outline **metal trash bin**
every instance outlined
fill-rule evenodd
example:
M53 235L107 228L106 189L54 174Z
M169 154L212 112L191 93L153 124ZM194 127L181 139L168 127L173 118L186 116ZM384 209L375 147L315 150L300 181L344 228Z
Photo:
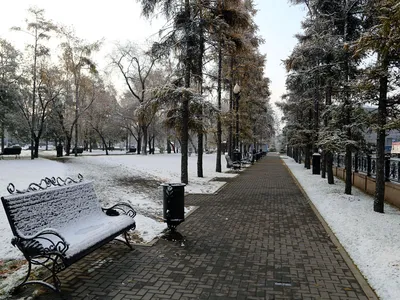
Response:
M240 162L242 157L241 152L237 151L239 150L234 150L232 154L233 154L232 161L235 162Z
M185 184L181 183L166 183L161 185L163 188L163 218L167 225L170 230L174 230L180 223L184 221L184 190Z
M316 174L318 175L320 174L321 164L321 155L318 153L313 153L312 156L312 174Z
M63 147L60 142L56 147L57 158L58 157L62 157L63 155Z

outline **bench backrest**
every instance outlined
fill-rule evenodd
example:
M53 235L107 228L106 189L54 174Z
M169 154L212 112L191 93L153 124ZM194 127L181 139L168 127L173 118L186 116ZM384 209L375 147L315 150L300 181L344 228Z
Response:
M229 168L233 167L233 162L229 156L230 155L225 155L226 160L227 164L227 168Z
M7 196L1 198L12 230L15 236L27 236L32 235L44 229L49 228L59 229L78 221L102 213L101 207L94 191L92 182L84 181L85 182L74 183L63 186L51 187L44 190L35 191L31 191L19 194L14 194Z
M82 154L84 149L83 148L79 148L79 146L76 150L74 147L71 151L71 153L73 153Z

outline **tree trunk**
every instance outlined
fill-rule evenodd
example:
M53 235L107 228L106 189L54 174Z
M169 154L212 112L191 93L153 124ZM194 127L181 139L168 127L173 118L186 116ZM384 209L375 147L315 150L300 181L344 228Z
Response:
M321 178L326 178L326 154L324 150L321 154Z
M72 137L67 135L66 138L66 150L65 148L66 154L64 155L69 156L70 156L71 149L71 145Z
M329 150L326 154L326 160L327 172L327 176L328 184L334 184L333 166L333 153L330 151Z
M106 155L110 154L108 152L108 150L107 143L105 139L102 135L99 134L103 143L103 146L106 152ZM77 151L76 152L77 154Z
M325 174L327 171L328 175L328 184L332 184L334 183L333 174L333 154L330 149L325 149L323 152L323 156L322 167L323 167L322 174L322 178L325 178ZM332 94L331 79L329 78L328 77L327 86L325 97L325 104L327 109L330 109L330 105L332 104ZM328 128L330 118L331 118L330 114L327 112L324 117L324 128Z
M35 116L36 110L35 112L36 99L37 69L37 60L38 52L37 54L38 44L38 40L37 29L35 29L35 34L34 55L33 74L33 78L32 99L32 107L31 134L31 159L34 159L35 155L34 151L34 147L37 148L34 144L34 136L35 136L34 132L36 124Z
M167 138L167 153L170 154L171 152L171 143L169 138Z
M349 74L350 70L350 55L348 51L349 50L345 50L344 73L345 79L344 88L345 94L344 92L345 100L344 98L345 121L345 126L347 125L348 127L346 131L348 140L352 140L352 134L350 125L351 123L351 110L352 106L350 101L350 97L349 84L350 78ZM345 172L346 176L345 181L345 194L350 195L352 190L352 146L347 143L346 147L345 166ZM348 40L348 12L346 11L344 22L344 41L347 42Z
M38 135L37 138L35 135L34 142L34 157L37 158L38 158L39 142L40 139Z
M137 154L141 154L142 141L142 137L140 133L138 134L137 143Z
M385 147L386 131L384 128L386 124L387 114L387 103L388 81L387 73L388 69L388 65L387 57L384 57L381 61L383 75L380 78L378 113L377 149L376 170L376 187L374 199L374 212L384 213L384 204L385 182L385 174L384 170L385 160Z
M153 135L152 138L152 149L153 149L152 153L154 156L155 152L155 135Z
M1 152L4 152L5 142L5 125L3 120L1 123Z
M198 130L197 135L197 177L203 177L203 157L204 151L203 136L204 128L203 121L204 123L203 113L204 113L203 109L203 105L200 105L200 111L199 113L200 117L200 121L202 125L200 130ZM200 28L199 32L200 36L200 50L197 70L198 68L199 73L197 77L198 79L199 91L202 96L203 89L203 60L205 49L204 27L203 24L203 13L201 5L200 8Z
M217 128L217 149L216 168L216 172L220 172L222 171L221 166L221 159L222 151L221 147L222 141L222 134L221 113L221 100L222 84L221 86L222 77L221 79L222 73L222 44L221 37L218 44L218 70L217 87L218 107Z
M182 120L181 145L181 182L187 184L188 182L188 137L189 137L188 133L189 129L188 125L189 121L189 94L187 90L183 96L182 109ZM184 76L185 86L186 89L190 88L191 70L191 39L189 39L190 33L190 24L191 20L190 7L190 0L185 0L185 8L186 22L185 31L186 39L185 74Z
M297 153L298 157L298 163L301 164L302 162L302 152L301 148L298 148L298 155Z
M147 155L147 145L148 133L147 126L143 125L142 124L141 128L143 136L142 153L143 155ZM149 144L149 151L151 147L150 146Z
M199 134L198 135L198 150L197 167L197 176L199 177L203 177L203 155L204 151L203 146L203 133Z
M75 143L74 141L75 147L75 157L77 157L78 153L77 148L78 150L78 113L79 109L78 105L78 100L79 94L78 87L76 87L75 97L76 102L75 107L75 116L76 120L75 127Z
M314 112L313 116L314 120L314 126L313 157L312 155L313 162L313 166L312 173L315 174L320 174L320 157L317 155L315 155L319 153L318 141L319 139L319 112L320 96L319 85L320 87L319 72L317 68L317 77L315 80L315 85ZM317 64L318 68L320 64L318 60Z
M308 144L305 148L305 165L304 165L306 169L310 169L311 167L311 157L310 152L311 146L309 145Z
M345 181L345 194L351 195L352 189L352 150L351 146L347 145L346 147L345 162L345 172L346 176Z
M229 112L230 112L229 116L230 118L228 131L229 129L229 137L228 154L232 159L233 147L234 149L233 134L233 126L232 121L233 121L232 117L233 109L233 80L234 82L233 73L233 69L234 61L233 56L231 56L230 65L230 76L229 95Z

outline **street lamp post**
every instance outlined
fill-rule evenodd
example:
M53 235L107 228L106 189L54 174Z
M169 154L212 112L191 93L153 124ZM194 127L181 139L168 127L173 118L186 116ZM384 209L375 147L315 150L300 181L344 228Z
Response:
M235 144L235 148L238 149L239 149L239 102L241 89L239 85L236 83L234 87L233 92L235 96L236 106L235 104L236 114L236 129Z
M32 127L31 134L31 146L30 144L31 152L31 160L35 159L34 158L34 149L35 143L34 139L35 141L35 136L33 127ZM32 125L33 126L35 119L33 115L32 116Z

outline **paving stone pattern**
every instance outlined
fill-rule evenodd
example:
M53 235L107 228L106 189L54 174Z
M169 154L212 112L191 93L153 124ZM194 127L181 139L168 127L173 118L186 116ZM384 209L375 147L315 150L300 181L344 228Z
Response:
M110 243L59 274L64 289L61 295L48 292L41 293L37 299L180 299L345 299L367 299L360 286L299 189L278 157L268 156L243 172L215 195L190 195L185 198L186 204L200 206L177 228L186 241L170 241L161 239L151 247L137 246L132 250L119 243Z

